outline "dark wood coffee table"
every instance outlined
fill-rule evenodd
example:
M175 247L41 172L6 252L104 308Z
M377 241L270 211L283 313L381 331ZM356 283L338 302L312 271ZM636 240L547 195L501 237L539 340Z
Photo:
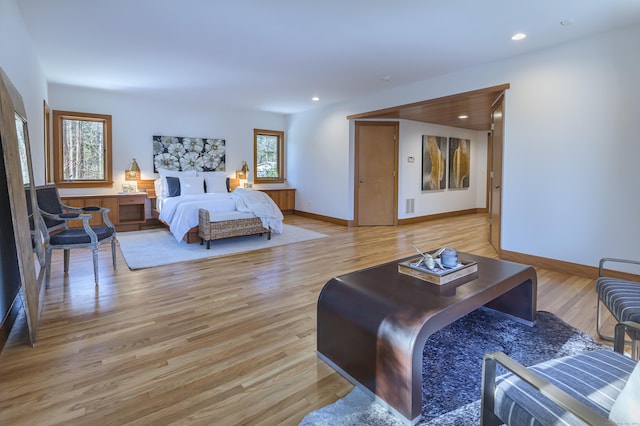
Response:
M336 277L327 282L320 294L317 307L317 355L357 386L369 392L399 417L412 424L420 421L422 397L422 361L424 345L430 335L481 306L486 306L500 311L533 325L536 319L537 276L534 267L459 252L460 260L477 261L478 272L443 285L432 284L398 272L397 264L411 257ZM451 345L457 345L464 351L465 341L452 341Z

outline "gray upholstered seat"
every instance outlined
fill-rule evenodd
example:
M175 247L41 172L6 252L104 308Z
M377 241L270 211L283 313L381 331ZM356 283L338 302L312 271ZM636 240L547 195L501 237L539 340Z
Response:
M607 420L613 405L626 384L636 365L636 361L623 354L625 327L640 331L640 323L627 323L616 326L616 352L607 349L585 352L548 361L526 368L502 353L486 354L483 363L482 404L482 425L557 425L613 424ZM496 364L500 364L508 370L507 374L496 378Z
M639 261L611 258L604 258L600 260L599 269L599 276L596 281L595 288L598 297L597 316L597 330L598 334L602 339L612 341L612 337L603 334L601 329L602 323L602 306L605 305L618 322L631 321L640 322L640 282L627 280L605 276L605 264L610 263L616 263L632 265L640 265ZM629 331L629 335L632 340L632 356L638 360L638 340L640 340L640 332Z

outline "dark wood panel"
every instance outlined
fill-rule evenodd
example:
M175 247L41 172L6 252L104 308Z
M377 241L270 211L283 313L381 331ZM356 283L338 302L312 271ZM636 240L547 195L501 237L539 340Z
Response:
M491 119L490 114L491 106L503 91L509 89L509 83L496 86L424 101L397 106L348 116L347 119L377 119L382 118L411 120L479 131L489 131L491 127ZM467 119L459 119L460 115L468 115Z

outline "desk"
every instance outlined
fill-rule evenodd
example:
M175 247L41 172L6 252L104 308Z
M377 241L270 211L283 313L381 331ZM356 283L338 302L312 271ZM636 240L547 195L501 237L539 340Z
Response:
M336 277L326 283L319 296L317 307L317 346L318 356L356 385L390 408L392 412L407 422L414 424L421 419L422 385L422 356L424 345L430 335L481 306L489 306L533 325L536 318L537 278L534 267L459 252L459 259L478 262L478 273L443 285L432 284L398 272L398 263L412 258L403 259ZM465 342L451 342L463 346Z

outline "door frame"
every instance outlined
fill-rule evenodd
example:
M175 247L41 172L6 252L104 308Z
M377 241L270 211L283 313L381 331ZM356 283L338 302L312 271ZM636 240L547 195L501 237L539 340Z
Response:
M491 106L491 137L488 152L491 163L489 170L490 185L488 186L489 204L488 208L489 220L489 230L488 241L494 248L499 256L501 251L501 228L502 206L503 169L504 161L504 138L505 108L505 93L503 92L496 99ZM502 114L500 122L501 126L500 155L499 162L500 172L499 177L500 181L496 182L494 171L496 166L493 161L495 152L495 145L494 112L499 108ZM494 188L499 189L499 212L494 212ZM494 229L494 216L498 218L498 224ZM495 239L496 244L494 244L494 232L496 232Z
M359 226L359 178L358 180L360 166L359 165L359 153L358 126L376 125L389 126L394 126L394 173L393 196L393 226L398 226L398 176L399 140L399 121L378 121L356 120L354 123L354 177L353 181L354 189L354 215L353 226Z

